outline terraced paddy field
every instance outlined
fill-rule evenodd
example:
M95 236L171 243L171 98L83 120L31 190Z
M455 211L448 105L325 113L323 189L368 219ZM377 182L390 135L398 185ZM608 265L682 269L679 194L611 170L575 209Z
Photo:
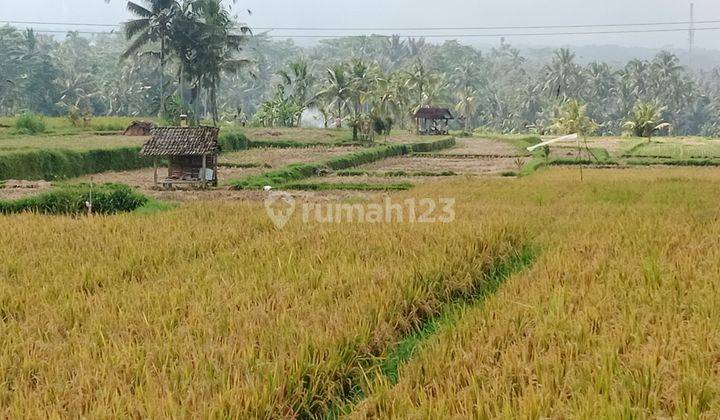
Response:
M527 153L519 148L505 142L497 140L472 137L474 138L460 138L456 139L456 146L452 148L441 151L436 154L440 155L455 156L480 157L489 158L493 157L502 158L525 156Z
M0 303L4 345L0 352L0 371L6 386L0 389L3 417L124 417L128 416L426 418L511 417L717 417L720 413L720 336L714 327L720 320L720 254L720 173L713 169L657 168L587 170L582 184L573 169L551 168L520 179L458 177L421 184L407 192L352 197L339 201L355 205L394 200L455 198L454 221L443 223L306 223L297 210L282 230L273 224L262 205L251 200L187 204L159 214L79 218L25 214L0 217Z
M433 172L440 173L449 171L459 174L468 174L492 176L499 176L506 172L518 171L529 159L511 157L501 158L463 157L457 157L438 155L429 157L406 156L388 159L359 167L360 170L387 172L399 171L412 172Z
M352 140L352 132L348 129L302 129L302 130L291 128L244 128L243 133L252 141L281 142L289 142L304 143L315 142L320 143L333 144Z
M230 166L236 165L249 167L274 168L300 163L305 163L323 161L332 158L348 154L358 150L358 148L350 147L312 147L310 148L295 149L281 148L258 148L222 154L219 161L221 165Z
M9 138L0 138L0 155L18 152L23 152L43 150L56 150L60 149L64 150L81 151L103 149L110 149L130 147L140 147L147 138L141 137L130 137L115 135L102 135L86 133L81 134L63 135L25 135L13 136Z
M642 143L627 153L628 157L642 157L672 159L706 159L710 158L715 159L720 158L720 141L716 140L676 139L669 141L662 139L657 139L650 143Z

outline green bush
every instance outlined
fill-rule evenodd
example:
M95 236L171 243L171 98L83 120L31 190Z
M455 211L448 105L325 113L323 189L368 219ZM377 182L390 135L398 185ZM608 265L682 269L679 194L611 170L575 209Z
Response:
M91 186L90 184L72 184L58 187L36 196L12 201L0 201L0 213L7 214L29 211L45 214L81 214L86 212L86 201L92 201L93 213L110 214L133 211L148 203L148 198L136 192L127 185L117 184L108 184Z
M229 152L242 150L246 150L250 147L250 143L247 137L243 133L235 132L221 132L218 141L221 148L222 152Z
M46 125L43 118L39 115L32 113L28 112L21 115L16 119L15 124L15 129L16 133L21 134L33 134L42 133L46 131Z
M152 165L152 159L138 155L141 148L133 147L91 150L86 151L56 150L40 150L12 153L0 155L0 179L51 180L65 179L84 175L116 170L129 170L145 168Z

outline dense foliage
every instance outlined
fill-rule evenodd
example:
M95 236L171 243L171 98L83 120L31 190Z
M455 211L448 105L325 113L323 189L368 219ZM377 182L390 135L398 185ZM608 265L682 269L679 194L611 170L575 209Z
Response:
M184 114L263 126L333 125L346 124L357 130L363 127L379 132L412 126L411 114L422 105L450 106L459 118L454 127L468 132L478 128L498 132L549 132L572 100L582 107L600 135L642 131L625 124L634 120L641 106L652 106L657 120L667 123L675 134L720 135L720 68L709 72L684 68L675 55L662 51L652 60L633 60L621 66L600 62L581 65L571 50L561 48L543 60L529 60L506 42L485 52L452 40L441 44L397 37L351 37L319 41L315 46L302 48L289 41L274 41L263 35L246 35L248 28L237 26L219 2L212 0L185 1L181 8L176 1L148 0L146 6L130 7L138 18L125 25L125 37L113 35L83 36L71 32L62 40L7 26L0 28L0 54L5 58L0 65L0 115L15 115L27 110L47 115L65 115L90 111L94 115L157 115L163 102L168 117Z

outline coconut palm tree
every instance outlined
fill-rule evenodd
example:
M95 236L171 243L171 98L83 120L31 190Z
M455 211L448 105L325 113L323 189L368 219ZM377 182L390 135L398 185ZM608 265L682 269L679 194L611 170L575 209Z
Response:
M472 129L472 123L477 109L478 99L478 92L472 88L468 88L457 92L457 98L458 100L455 106L455 109L464 123L464 128L465 132L470 132Z
M577 97L581 83L581 74L580 67L574 62L575 56L569 49L563 48L556 51L550 64L546 65L544 69L546 75L545 84L545 91L557 98L567 99L569 97Z
M173 38L172 43L175 51L182 51L181 62L185 78L193 81L192 100L197 109L200 103L200 93L202 89L206 91L214 124L217 124L218 117L217 98L217 91L223 73L236 73L246 66L250 64L250 60L237 58L250 31L249 27L242 25L236 30L237 25L219 0L196 0L189 3L185 9L182 18L177 20L177 32L184 35Z
M289 70L282 70L278 72L284 86L289 99L297 106L298 112L296 119L297 126L301 126L302 120L302 113L317 102L317 96L312 92L316 81L307 61L304 58L294 62L289 65Z
M160 42L159 56L160 78L160 114L164 113L165 96L164 81L164 70L171 40L173 36L173 21L182 10L178 0L143 0L145 7L128 0L127 9L138 18L126 23L124 27L126 38L132 41L121 57L125 59L137 54L142 49L151 43Z
M333 109L337 111L336 117L341 121L343 117L344 112L348 110L348 102L351 95L352 88L351 83L351 78L345 65L339 65L327 69L325 80L325 89L318 94L325 98L328 103L332 105Z

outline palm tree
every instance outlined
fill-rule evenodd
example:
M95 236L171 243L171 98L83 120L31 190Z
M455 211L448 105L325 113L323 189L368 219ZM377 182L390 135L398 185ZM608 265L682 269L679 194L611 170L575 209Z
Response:
M223 73L236 73L249 64L249 60L236 58L246 39L245 35L250 33L250 29L246 26L239 26L239 33L235 33L236 24L228 12L222 5L220 0L194 0L178 22L178 28L185 36L173 39L174 48L178 51L182 51L181 62L185 78L194 79L193 94L193 102L197 108L200 103L200 93L203 88L208 94L213 123L217 124L218 117L217 98L217 91Z
M577 95L581 79L580 70L579 66L574 62L575 56L569 49L563 48L555 51L553 59L551 63L545 66L546 79L545 86L545 90L557 98L566 99L573 94Z
M173 34L173 20L181 11L181 5L175 0L143 0L146 7L128 0L127 9L138 18L125 23L125 35L128 40L133 40L121 57L125 59L136 54L149 43L160 42L159 58L160 68L160 115L164 112L165 99L164 78L164 72L169 44Z
M666 108L650 103L639 103L635 108L630 118L624 125L627 130L638 137L647 137L650 143L653 135L661 130L670 128L670 124L663 121L662 115Z
M332 68L328 68L326 72L326 76L325 80L326 88L319 93L319 96L324 97L333 108L337 110L336 118L342 120L343 112L348 109L348 101L350 97L352 89L351 84L351 79L347 71L346 66L339 65ZM338 128L342 125L340 124Z
M455 108L458 113L465 122L464 128L465 132L470 132L472 128L472 121L477 108L478 96L478 92L471 88L467 88L457 93L458 101Z
M288 70L282 70L278 72L287 93L289 94L289 99L297 106L298 112L296 119L297 127L301 126L302 120L302 115L305 110L315 104L317 100L317 96L313 94L313 88L315 84L315 78L310 69L308 63L304 58L298 61L291 63Z
M401 40L400 35L394 35L388 39L383 47L383 57L387 62L386 70L394 70L404 63L410 54L410 51L405 40Z
M576 133L584 138L594 133L597 129L597 124L587 115L587 106L576 100L570 100L563 105L560 112L560 116L556 119L553 128L556 133L561 134L572 134Z

